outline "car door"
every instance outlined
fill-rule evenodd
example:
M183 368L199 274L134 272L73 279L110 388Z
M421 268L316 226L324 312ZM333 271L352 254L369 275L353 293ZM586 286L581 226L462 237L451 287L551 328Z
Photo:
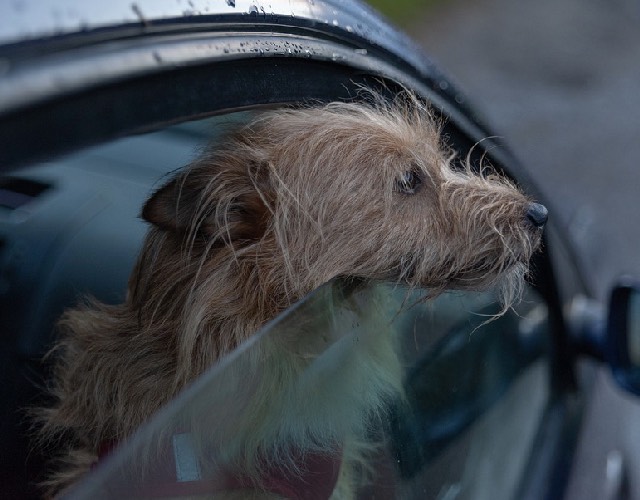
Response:
M389 95L408 87L426 100L446 119L445 137L461 159L470 154L474 165L487 160L536 194L535 185L505 148L484 128L453 84L404 37L359 3L317 2L273 2L269 9L239 3L185 12L172 8L157 14L150 3L112 9L108 15L74 4L88 19L86 26L63 22L56 31L46 22L24 31L5 28L1 50L5 70L0 87L0 122L3 211L0 227L3 288L1 300L5 391L3 474L9 489L20 495L34 495L33 478L39 475L41 456L30 453L23 408L43 398L33 380L46 379L46 366L40 361L52 342L54 319L82 293L93 293L108 301L119 301L144 228L134 220L138 205L162 175L185 162L196 145L215 133L216 121L229 116L242 120L241 112L302 102L357 99L360 86L372 86ZM388 425L377 430L388 442L380 462L386 463L384 486L417 498L426 492L446 499L499 487L503 498L560 496L581 410L561 306L561 293L551 260L572 249L558 237L536 257L531 288L521 310L480 327L477 314L492 314L492 296L448 296L424 309L399 307L398 335L406 349L406 388L412 395L405 406L397 405ZM529 419L518 413L535 386L536 406ZM504 471L500 485L486 481L498 470ZM522 434L522 446L509 448L512 436ZM504 457L504 462L487 461L482 452ZM385 300L397 305L398 297L389 292ZM319 359L333 351L327 346L317 353ZM95 260L112 263L107 268L94 266ZM177 404L170 411L192 411ZM437 386L423 383L432 379L441 380ZM198 121L207 116L219 117L204 123Z

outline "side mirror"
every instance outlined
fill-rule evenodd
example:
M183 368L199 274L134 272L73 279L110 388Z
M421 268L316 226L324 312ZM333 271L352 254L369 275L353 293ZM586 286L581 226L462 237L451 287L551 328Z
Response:
M627 280L616 286L612 291L609 308L606 337L605 354L614 376L620 386L634 394L640 396L640 282L634 282Z

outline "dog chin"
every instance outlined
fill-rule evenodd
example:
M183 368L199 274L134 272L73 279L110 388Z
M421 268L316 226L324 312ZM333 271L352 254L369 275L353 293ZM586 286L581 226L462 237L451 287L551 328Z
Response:
M510 275L514 275L524 276L528 267L529 255L513 255L508 257L501 267L499 271L490 271L496 265L487 259L484 259L473 266L462 270L450 278L446 287L447 289L462 290L470 290L481 291L486 290L501 282Z

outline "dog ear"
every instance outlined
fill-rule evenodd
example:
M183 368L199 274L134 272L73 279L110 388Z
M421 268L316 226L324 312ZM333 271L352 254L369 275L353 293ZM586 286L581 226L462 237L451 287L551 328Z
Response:
M186 207L192 205L194 200L189 201L185 198L180 200L178 194L178 186L179 180L174 178L159 189L145 202L142 210L141 217L146 221L164 230L172 232L182 232L186 231L193 214L193 210L186 209ZM181 193L188 196L188 192Z
M200 235L208 239L213 238L235 246L258 240L263 236L269 223L272 203L267 187L268 165L248 164L221 167L214 165L197 165L174 178L155 192L144 205L141 216L146 221L163 230L179 234Z

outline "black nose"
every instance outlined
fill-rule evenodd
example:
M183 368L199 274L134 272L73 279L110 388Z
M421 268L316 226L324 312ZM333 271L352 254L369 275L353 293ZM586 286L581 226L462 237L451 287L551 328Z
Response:
M548 217L548 212L547 208L543 205L538 203L531 203L527 209L526 216L529 222L533 224L536 228L540 228L544 226L547 221Z

